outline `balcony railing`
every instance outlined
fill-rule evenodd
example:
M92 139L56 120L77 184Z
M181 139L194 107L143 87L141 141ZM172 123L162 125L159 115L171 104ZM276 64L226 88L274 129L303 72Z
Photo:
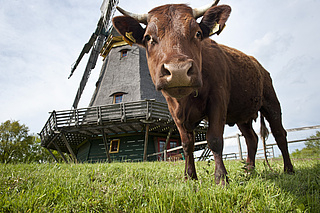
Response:
M99 106L69 110L59 111L53 111L44 126L40 133L40 135L42 142L53 136L55 132L59 131L63 128L68 127L87 126L100 125L105 125L111 122L126 122L132 120L142 120L146 121L159 120L170 120L172 119L167 106L165 103L157 102L154 100L143 100L145 101L129 102L109 105Z

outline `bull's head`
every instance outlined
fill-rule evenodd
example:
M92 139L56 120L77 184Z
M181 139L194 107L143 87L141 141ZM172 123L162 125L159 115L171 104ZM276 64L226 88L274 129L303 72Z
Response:
M213 28L216 28L215 34L219 34L222 30L227 19L231 11L230 7L226 5L216 6L218 0L214 3L202 8L193 9L186 5L182 4L171 4L158 7L153 9L147 14L134 14L126 11L118 7L118 10L125 15L113 18L113 25L126 40L144 46L146 50L148 65L153 82L157 90L161 90L168 95L175 98L181 98L190 94L197 89L202 86L202 77L201 73L202 67L202 59L201 52L203 39L208 38ZM199 24L196 20L203 15L203 18ZM140 23L146 24L144 29Z

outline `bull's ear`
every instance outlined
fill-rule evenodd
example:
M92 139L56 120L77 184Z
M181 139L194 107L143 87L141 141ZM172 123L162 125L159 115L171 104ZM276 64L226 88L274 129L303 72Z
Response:
M143 29L139 22L134 19L134 18L127 16L117 16L112 19L113 25L117 30L124 38L129 44L136 43L142 45L143 45L142 40L144 35L145 29Z
M229 16L231 11L231 7L227 5L221 5L219 6L211 7L210 9L206 11L200 24L201 30L202 28L204 38L208 37L211 35L215 34L219 35L225 26L225 22L226 22Z

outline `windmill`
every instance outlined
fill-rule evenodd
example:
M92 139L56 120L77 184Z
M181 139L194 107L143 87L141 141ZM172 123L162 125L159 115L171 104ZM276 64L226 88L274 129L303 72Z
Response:
M70 79L80 62L85 54L88 54L91 49L91 51L84 73L82 78L75 98L72 107L75 109L77 109L80 99L89 77L91 73L91 70L95 68L96 63L101 50L106 39L109 35L112 27L111 20L114 14L116 7L120 0L104 0L100 8L101 12L100 18L97 24L97 27L95 31L92 35L89 40L84 46L79 56L76 61L72 66L70 75L69 75L68 79Z
M84 46L78 58L72 67L69 78L71 77L84 55L91 52L71 110L53 111L39 134L41 138L41 145L49 150L57 150L63 158L63 153L69 153L74 162L99 162L116 160L123 161L161 160L178 154L179 150L174 150L168 154L164 154L165 150L178 146L180 142L179 134L170 115L165 99L161 93L155 89L147 64L146 52L144 48L135 44L131 45L112 27L111 22L118 0L104 0L101 7L101 15L96 28L89 40ZM91 70L95 67L99 54L104 58L99 77L95 85L95 89L88 107L84 108L77 108L82 93L88 80ZM199 129L196 140L203 141L205 137L204 129Z

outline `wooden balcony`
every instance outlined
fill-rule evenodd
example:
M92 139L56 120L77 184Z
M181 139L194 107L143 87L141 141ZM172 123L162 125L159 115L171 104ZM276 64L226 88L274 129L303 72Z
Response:
M157 102L154 100L145 100L143 101L131 102L108 105L77 109L60 111L53 111L39 134L41 138L41 144L45 147L55 149L57 145L64 151L65 144L61 135L62 131L71 146L77 146L87 139L89 137L94 137L102 135L102 128L105 134L110 135L135 133L144 131L145 124L150 124L150 132L168 132L169 128L174 126L174 123L167 107L166 103Z

